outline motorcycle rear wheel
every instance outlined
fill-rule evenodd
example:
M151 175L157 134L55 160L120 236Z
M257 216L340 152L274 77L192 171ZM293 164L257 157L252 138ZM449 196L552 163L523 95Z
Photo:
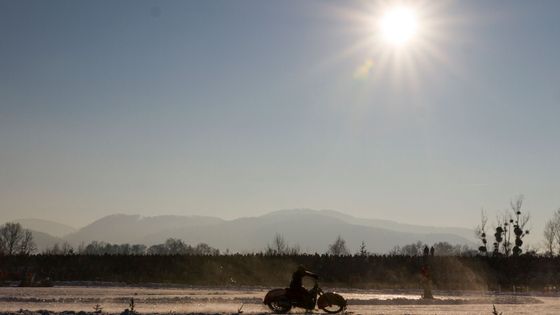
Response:
M272 301L268 303L268 306L274 313L281 314L289 312L292 307L292 306L290 302L287 298L280 298Z

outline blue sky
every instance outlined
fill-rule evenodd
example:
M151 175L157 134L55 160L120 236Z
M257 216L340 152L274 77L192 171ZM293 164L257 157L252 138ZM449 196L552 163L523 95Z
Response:
M560 147L558 139L560 132L560 36L559 1L477 1L409 2L425 9L419 24L426 27L424 43L395 50L372 39L375 29L369 23L393 2L285 1L0 1L0 221L24 217L47 218L79 226L109 213L172 214L205 214L230 218L255 215L283 208L337 209L356 216L391 219L411 223L472 227L478 224L480 209L485 207L491 219L519 194L524 194L534 228L538 230L560 205ZM356 76L365 64L367 72Z

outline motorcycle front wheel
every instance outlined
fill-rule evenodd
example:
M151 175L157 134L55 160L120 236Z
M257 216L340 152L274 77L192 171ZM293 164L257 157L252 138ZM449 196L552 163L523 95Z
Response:
M332 292L328 292L320 296L317 302L317 306L324 311L331 314L338 313L344 310L347 305L347 301L340 295Z
M328 305L321 308L324 311L332 314L342 312L340 311L344 310L345 306L341 305L337 305L333 304L332 305Z
M272 301L268 303L268 306L274 313L281 314L289 312L292 306L290 302L287 298L280 298Z

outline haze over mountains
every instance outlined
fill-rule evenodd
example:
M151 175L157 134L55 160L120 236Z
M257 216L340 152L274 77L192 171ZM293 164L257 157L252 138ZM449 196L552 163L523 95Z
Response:
M30 218L26 219L20 219L13 221L19 223L26 228L31 230L38 231L49 234L55 237L62 237L71 233L72 233L78 230L73 227L63 224L47 220L39 219L35 219Z
M312 253L323 253L339 234L345 239L350 250L354 253L364 240L368 250L375 253L386 253L395 246L400 246L418 241L422 241L429 244L444 241L454 244L465 244L472 245L474 241L474 234L472 230L464 228L419 226L384 220L356 218L337 211L325 210L293 209L276 211L257 217L247 217L229 220L205 216L174 216L168 215L149 217L134 215L117 214L104 217L80 229L76 229L50 221L34 219L16 220L33 231L39 251L58 242L67 242L76 247L82 243L86 244L94 240L118 244L129 243L151 245L164 242L168 238L180 238L189 244L206 243L223 251L228 249L232 252L262 251L278 232L292 245L298 244L302 251Z

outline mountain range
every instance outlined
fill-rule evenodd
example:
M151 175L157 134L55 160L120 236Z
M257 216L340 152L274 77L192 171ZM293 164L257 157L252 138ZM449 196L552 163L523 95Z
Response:
M77 229L51 221L35 219L15 220L33 232L38 248L42 250L57 243L67 242L74 246L88 243L94 240L118 244L129 243L151 245L164 242L168 238L179 238L192 245L203 242L221 250L228 250L232 252L244 252L263 251L276 234L281 234L290 245L298 245L302 251L312 253L323 253L339 235L345 239L349 249L355 253L363 240L369 251L376 253L386 253L394 247L421 241L428 244L444 241L454 244L474 245L474 231L465 228L445 227L434 227L406 224L385 220L357 218L334 210L293 209L276 211L258 217L246 217L230 220L207 216L175 216L167 215L148 217L137 215L117 214L106 216L82 228Z

